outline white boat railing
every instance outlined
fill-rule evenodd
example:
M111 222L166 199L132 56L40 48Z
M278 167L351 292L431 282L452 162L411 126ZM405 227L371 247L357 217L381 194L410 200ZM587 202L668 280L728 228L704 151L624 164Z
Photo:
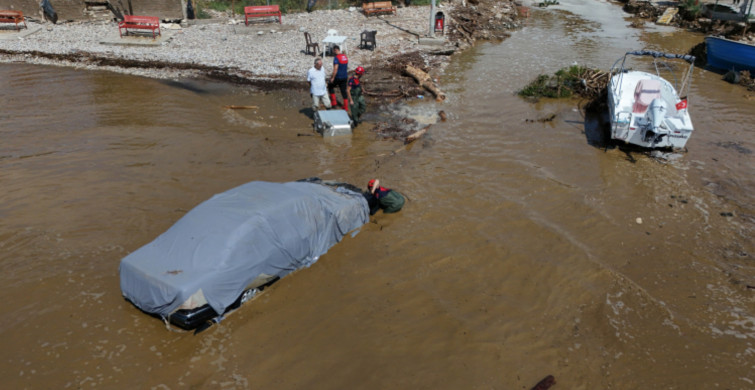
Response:
M616 61L609 71L609 84L612 80L615 73L621 75L617 78L618 88L612 88L616 93L615 97L620 97L623 91L619 89L623 84L623 76L627 70L625 66L628 56L649 56L653 58L653 62L657 75L662 78L658 66L658 59L666 58L671 59L679 59L687 62L691 65L684 74L680 83L670 66L664 63L663 64L670 72L674 77L674 84L673 86L676 90L677 96L687 96L691 83L691 78L694 68L695 56L683 54L675 54L649 50L627 51L624 56ZM620 61L621 65L617 67Z

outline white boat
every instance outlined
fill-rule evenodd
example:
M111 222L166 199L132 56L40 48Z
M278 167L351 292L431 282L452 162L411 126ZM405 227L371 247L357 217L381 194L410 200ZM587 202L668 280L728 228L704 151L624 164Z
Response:
M690 86L695 57L690 55L669 54L656 51L643 50L628 52L614 64L609 74L608 95L608 102L611 126L610 134L613 139L648 148L663 148L682 149L692 134L693 126L688 111L687 95ZM635 57L652 57L655 70L655 74L627 68L627 59ZM661 76L661 73L673 77L674 85ZM684 66L685 72L676 71L680 64ZM681 73L681 79L676 77Z

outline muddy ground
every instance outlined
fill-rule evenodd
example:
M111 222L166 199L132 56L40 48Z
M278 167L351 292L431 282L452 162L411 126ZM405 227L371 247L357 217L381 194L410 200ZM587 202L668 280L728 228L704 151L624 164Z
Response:
M512 1L472 0L455 4L446 19L445 45L436 48L429 46L418 51L397 54L390 58L377 58L368 64L369 70L363 79L369 100L368 111L390 112L393 103L426 94L429 98L434 97L431 92L420 86L416 80L406 73L406 66L410 65L427 73L441 91L438 81L451 56L470 47L478 40L504 39L509 36L509 31L519 27L519 6ZM276 90L290 90L293 94L309 88L306 82L288 77L260 76L252 72L230 67L204 65L195 63L133 60L108 57L84 51L75 51L63 54L48 53L39 51L17 52L0 49L0 55L21 55L25 57L42 58L58 62L84 66L130 68L171 72L179 71L184 75L249 86L261 92ZM381 115L388 121L377 123L373 130L382 137L402 140L419 130L418 124L404 118Z

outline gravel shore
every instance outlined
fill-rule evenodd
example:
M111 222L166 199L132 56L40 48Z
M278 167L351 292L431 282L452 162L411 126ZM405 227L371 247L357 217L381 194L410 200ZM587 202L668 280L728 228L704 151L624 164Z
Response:
M117 23L113 21L63 23L57 25L27 21L30 31L39 30L24 37L5 28L0 33L0 62L20 62L102 69L151 77L168 78L197 76L197 68L213 68L248 79L302 80L313 62L313 56L304 54L305 44L303 31L308 31L321 47L329 29L334 29L348 37L346 44L351 68L358 66L385 66L388 59L397 55L422 50L439 50L445 47L421 47L417 39L428 32L430 10L427 5L398 8L396 16L365 17L359 9L327 10L283 15L282 24L257 22L248 26L244 25L243 17L214 19L192 23L183 27L177 24L163 24L163 38L158 46L130 46L105 42L150 42L151 38L131 37L119 38ZM105 65L92 58L185 65L178 67L163 66L156 67ZM359 35L364 30L377 30L377 48L373 51L359 49ZM449 2L438 9L448 15L454 6ZM454 48L447 41L445 49ZM326 70L330 68L330 61L326 60Z

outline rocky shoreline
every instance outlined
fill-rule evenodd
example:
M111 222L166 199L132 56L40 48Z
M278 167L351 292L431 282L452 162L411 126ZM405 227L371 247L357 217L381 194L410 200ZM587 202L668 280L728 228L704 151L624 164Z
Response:
M282 23L255 23L245 26L242 17L220 14L211 20L182 24L165 24L160 44L147 46L151 38L129 37L120 41L137 41L135 45L120 45L116 21L78 22L55 24L27 19L30 31L38 30L24 37L18 36L13 39L0 39L0 63L18 62L105 70L157 78L189 78L204 77L265 88L301 88L305 83L305 73L312 65L314 56L305 54L304 31L320 42L331 28L338 30L338 34L348 36L345 44L351 67L362 66L368 69L367 82L371 73L384 78L386 73L394 74L395 84L385 86L385 90L395 90L410 81L397 65L410 63L438 78L449 61L449 55L472 45L477 38L504 38L506 30L518 28L516 5L511 1L497 2L486 0L472 2L448 1L436 9L445 13L447 29L443 46L423 46L418 39L428 33L430 6L399 7L395 16L367 17L357 8L284 14ZM359 35L364 30L377 31L377 47L373 50L359 49ZM19 34L13 31L0 30L1 35Z

